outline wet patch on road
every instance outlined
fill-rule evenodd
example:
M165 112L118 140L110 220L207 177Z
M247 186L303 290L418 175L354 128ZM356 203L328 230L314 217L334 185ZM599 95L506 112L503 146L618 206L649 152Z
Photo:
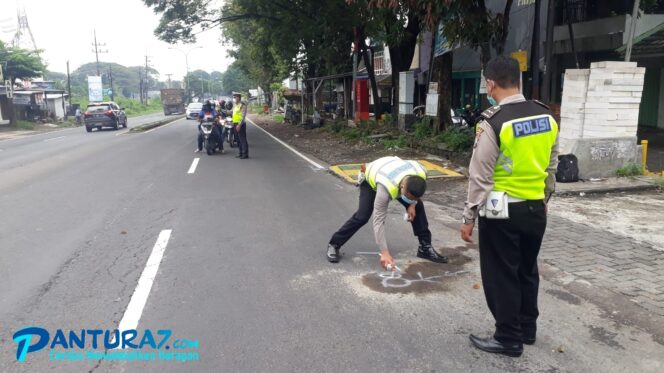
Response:
M438 251L445 253L452 251L453 253L448 255L449 262L445 264L434 263L427 261L417 262L410 264L401 272L387 272L371 273L362 277L362 283L373 291L390 294L420 294L437 292L441 292L449 290L449 285L454 279L468 275L469 271L462 268L465 264L471 261L470 257L464 255L459 252L465 249L465 246L453 249L444 249Z
M612 332L607 330L602 327L596 327L592 325L588 327L591 333L591 338L595 341L602 343L608 346L617 349L621 349L623 350L626 349L615 340L617 333Z
M553 289L549 289L544 292L553 296L570 304L575 305L580 305L582 300L578 297L570 293L563 291Z

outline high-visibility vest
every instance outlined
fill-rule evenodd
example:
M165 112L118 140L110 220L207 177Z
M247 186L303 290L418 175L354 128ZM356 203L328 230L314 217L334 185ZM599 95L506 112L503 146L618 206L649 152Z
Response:
M557 138L559 127L550 110L543 104L536 101L523 102L501 105L499 110L490 114L488 118L483 114L486 120L490 124L497 136L500 152L495 166L493 178L495 191L502 191L513 197L526 200L535 200L544 199L545 183L548 174L547 169L550 162L552 148Z
M232 115L232 122L236 124L239 124L242 120L242 104L240 103L234 105Z
M370 163L366 166L365 176L368 183L375 191L378 184L383 185L389 193L392 199L396 199L400 193L399 187L401 182L405 177L412 176L419 176L426 180L426 171L423 166L416 161L408 160L403 160L398 157L382 157Z

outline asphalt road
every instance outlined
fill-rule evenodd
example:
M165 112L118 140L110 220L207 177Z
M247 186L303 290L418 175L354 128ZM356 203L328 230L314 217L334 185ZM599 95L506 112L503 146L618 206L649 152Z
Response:
M656 371L663 349L638 330L624 331L638 343L638 354L617 353L614 345L589 346L576 332L585 322L602 323L601 312L593 307L573 308L563 300L542 296L547 312L540 341L519 359L483 354L470 347L467 333L488 334L493 327L481 291L471 288L478 281L476 252L459 244L456 232L433 217L435 243L454 259L448 265L431 265L415 260L416 241L409 226L401 221L402 209L391 209L389 239L398 264L407 272L405 280L380 278L377 256L357 252L377 252L369 226L360 232L344 247L344 261L334 266L324 260L324 249L329 236L355 209L357 190L305 160L254 127L249 126L250 160L235 159L235 150L222 155L194 154L196 129L193 121L179 120L150 132L131 134L121 131L86 132L83 128L0 142L0 275L2 281L0 310L0 371L132 372L307 371L359 372L378 371L625 371L625 367L638 367L637 371ZM28 325L50 330L52 341L57 330L114 329L136 320L139 331L169 329L174 333L165 352L177 352L174 339L198 340L198 347L179 351L196 353L197 361L56 361L48 348L28 354L24 362L16 362L17 344L11 341L14 332ZM554 349L569 343L564 354ZM143 353L157 352L145 346ZM119 352L100 348L97 352Z

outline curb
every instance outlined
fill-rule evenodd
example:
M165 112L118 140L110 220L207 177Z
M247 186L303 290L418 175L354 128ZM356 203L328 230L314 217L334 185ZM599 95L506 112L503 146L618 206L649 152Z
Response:
M657 190L659 189L659 186L652 184L646 185L625 186L615 187L608 187L593 189L584 190L580 189L579 190L557 191L553 194L556 196L575 196L584 193L585 195L602 194L612 193L631 192L637 192Z
M186 117L183 115L177 115L179 116L174 116L154 122L140 125L132 128L127 132L134 133L138 133L147 131L164 125L183 118Z

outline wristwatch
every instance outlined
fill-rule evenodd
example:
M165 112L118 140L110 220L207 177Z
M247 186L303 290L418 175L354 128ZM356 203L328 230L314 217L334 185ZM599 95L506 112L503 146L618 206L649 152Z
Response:
M462 224L474 224L474 219L466 219L466 217L464 216L462 216Z

